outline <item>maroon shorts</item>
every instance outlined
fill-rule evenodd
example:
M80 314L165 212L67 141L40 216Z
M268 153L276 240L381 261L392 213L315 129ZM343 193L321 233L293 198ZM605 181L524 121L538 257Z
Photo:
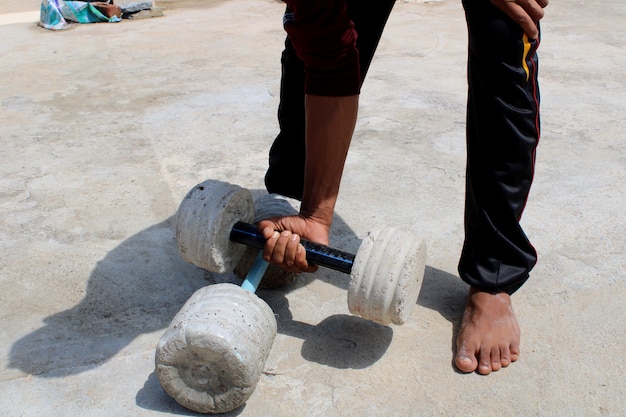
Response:
M288 9L284 17L284 27L294 47L299 58L304 62L306 71L305 90L307 94L326 96L346 96L359 94L361 85L358 51L356 47L357 34L353 23L347 15L346 0L285 0Z

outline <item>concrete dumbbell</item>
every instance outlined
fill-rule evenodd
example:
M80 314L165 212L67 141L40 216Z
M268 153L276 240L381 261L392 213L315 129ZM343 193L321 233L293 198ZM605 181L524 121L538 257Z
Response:
M396 228L380 228L373 229L365 238L356 255L333 248L301 241L307 250L307 259L312 263L350 274L350 283L348 293L348 305L350 312L383 325L404 323L415 305L421 285L426 261L426 245L407 231ZM232 270L244 251L245 245L262 248L265 240L248 222L254 217L254 206L250 193L238 186L207 180L190 191L179 207L177 227L177 241L181 255L189 262L213 272L224 273Z
M180 404L192 410L204 413L225 413L242 405L252 394L261 375L277 331L277 325L273 312L269 306L254 294L268 264L259 256L241 287L226 283L207 286L195 292L175 317L157 344L155 356L156 374L164 390Z
M259 255L241 287L231 284L216 284L201 289L194 293L176 316L158 343L155 356L156 371L159 381L166 392L182 405L195 411L210 413L223 413L235 409L246 401L255 389L276 334L277 325L271 308L254 294L268 265ZM348 304L352 313L382 324L403 324L415 304L423 275L425 259L425 245L407 233L396 229L379 229L367 235L356 255L303 241L310 262L351 274ZM253 225L245 222L254 218L254 206L250 193L241 187L215 181L205 181L190 190L179 207L176 233L179 252L183 258L199 267L221 274L232 269L245 250L246 245L262 248L265 241Z

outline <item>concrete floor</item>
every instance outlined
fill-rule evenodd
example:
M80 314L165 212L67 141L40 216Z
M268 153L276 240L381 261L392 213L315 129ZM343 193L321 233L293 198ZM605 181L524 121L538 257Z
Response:
M254 395L230 416L626 416L625 224L626 120L626 5L618 1L555 1L548 7L540 51L543 123L535 183L523 222L541 257L529 283L514 296L514 303L522 328L522 357L517 363L488 377L456 373L452 365L453 341L467 288L454 273L463 235L464 127L466 33L459 0L428 3L397 3L362 93L361 112L341 192L331 243L353 252L373 223L396 224L413 230L429 243L429 259L422 292L410 321L403 326L383 327L349 316L346 303L346 276L328 270L302 277L286 289L259 292L278 316L278 335ZM232 275L211 275L183 262L176 251L172 221L181 198L194 184L209 178L235 183L261 194L268 147L277 131L275 116L279 91L282 3L268 0L164 1L165 17L82 26L56 33L36 27L38 0L0 1L0 141L0 416L133 416L196 415L179 406L162 391L154 373L154 346L176 312L196 289L211 283L235 280Z

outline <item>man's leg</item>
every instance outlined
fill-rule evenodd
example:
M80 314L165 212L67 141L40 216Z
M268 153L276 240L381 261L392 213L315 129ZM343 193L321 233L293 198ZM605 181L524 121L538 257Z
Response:
M476 370L483 375L509 365L519 357L520 330L511 306L510 295L522 286L536 262L536 253L519 224L533 178L536 147L539 139L539 94L537 80L537 54L538 40L529 40L519 25L486 0L464 0L469 33L467 143L466 205L465 210L465 241L459 265L460 277L472 287L457 340L456 364L460 370L470 372Z
M304 186L305 142L304 85L305 79L304 64L298 57L290 39L287 37L281 59L282 71L278 116L280 131L270 150L269 157L269 166L265 179L266 186L269 192L280 194L301 200ZM353 22L358 36L357 41L361 78L363 82L395 0L349 0L347 4L348 8L348 15Z

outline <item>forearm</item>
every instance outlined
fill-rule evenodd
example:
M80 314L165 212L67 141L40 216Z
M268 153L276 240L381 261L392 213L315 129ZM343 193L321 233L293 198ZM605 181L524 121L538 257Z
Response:
M341 179L349 147L356 123L358 108L358 95L339 97L330 97L306 95L305 100L306 122L306 158L304 192L301 207L301 214L306 217L330 227L339 191Z

